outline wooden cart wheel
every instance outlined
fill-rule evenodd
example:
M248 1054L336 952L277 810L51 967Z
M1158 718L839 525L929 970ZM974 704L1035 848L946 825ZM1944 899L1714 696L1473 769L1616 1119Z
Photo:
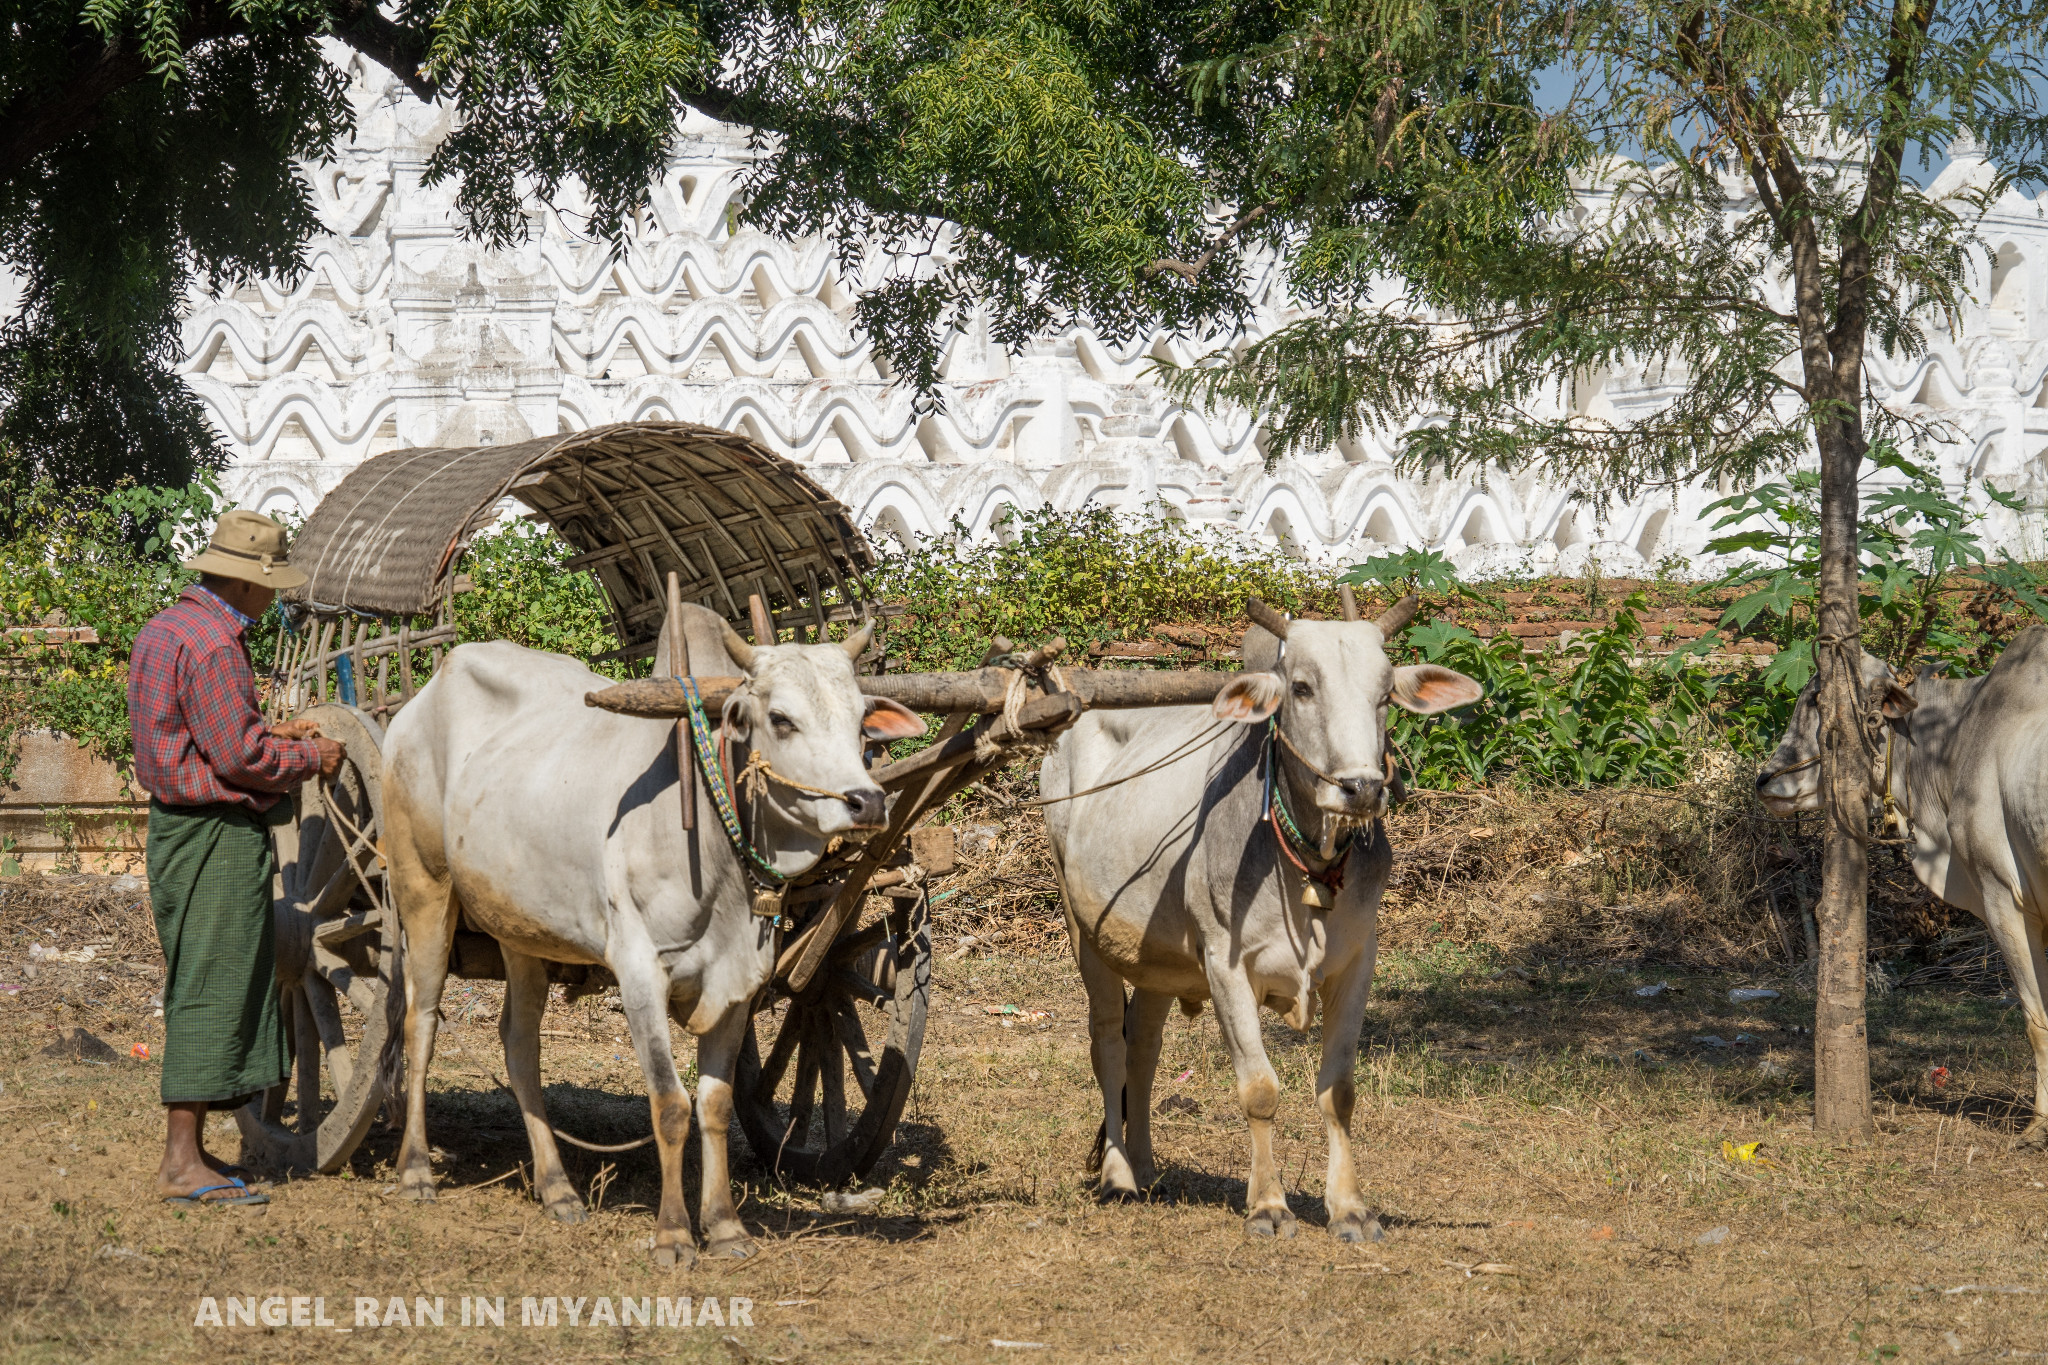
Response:
M894 914L837 942L805 991L792 997L778 988L767 1006L752 1015L738 1061L735 1087L738 1118L758 1159L779 1177L831 1187L867 1174L888 1147L910 1093L925 1026L930 987L932 951L926 907L921 901L900 903Z
M293 1075L235 1113L246 1150L260 1160L300 1170L336 1171L353 1155L387 1096L399 1093L404 1008L400 926L380 849L383 810L381 758L382 728L363 710L329 703L300 713L345 748L345 759L333 779L313 778L297 792L297 820L277 830L281 886L274 906L280 1000L292 1056Z

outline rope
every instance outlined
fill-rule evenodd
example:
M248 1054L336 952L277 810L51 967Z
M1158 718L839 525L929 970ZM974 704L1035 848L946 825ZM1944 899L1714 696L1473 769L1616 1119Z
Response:
M1072 800L1104 791L1166 767L1199 750L1218 734L1238 723L1234 721L1220 721L1183 744L1163 758L1136 771L1080 791L1057 797L1035 799L1021 803L1025 808L1040 807Z
M622 1144L606 1145L587 1142L549 1124L550 1131L556 1139L586 1151L602 1154L615 1154L635 1150L658 1141L656 1135L650 1132L646 1137ZM508 1085L494 1074L492 1078L497 1088L517 1097Z
M757 799L766 783L770 781L782 786L814 796L847 801L846 793L810 786L787 777L774 769L763 752L751 749L748 761L737 778L737 787L750 799Z
M1873 712L1866 704L1862 689L1860 659L1850 651L1860 652L1860 640L1842 635L1824 634L1816 637L1817 647L1835 654L1835 677L1846 679L1853 698L1852 711L1856 719L1851 729L1861 750L1861 771L1867 774L1877 758L1876 739L1871 723ZM1822 803L1838 830L1866 846L1870 841L1867 810L1847 811L1842 809L1833 785L1823 782ZM1821 736L1824 749L1828 736L1824 728ZM1875 714L1879 726L1884 722L1880 712Z
M1322 781L1334 786L1340 785L1340 780L1322 771L1312 762L1306 758L1287 736L1275 717L1270 723L1271 733L1287 751L1313 775Z
M1882 692L1873 700L1865 697L1859 658L1850 655L1852 646L1860 656L1860 640L1833 634L1817 636L1816 645L1837 655L1835 665L1847 678L1854 697L1855 733L1861 753L1861 771L1867 774L1876 763L1881 734L1883 749L1882 817L1877 834L1870 833L1867 806L1852 812L1842 810L1832 785L1823 783L1823 805L1838 830L1861 844L1904 844L1912 840L1913 826L1909 812L1904 811L1891 791L1896 725L1883 714L1884 697ZM1903 689L1916 682L1916 671L1894 672L1891 681ZM1821 753L1809 761L1779 771L1792 772L1820 761ZM1823 730L1823 753L1826 736Z
M692 745L722 827L748 871L771 888L783 885L788 879L753 846L742 829L719 751L723 746L714 746L701 697L693 677L685 676L679 680L683 687L688 707Z
M1018 722L1020 712L1026 698L1029 675L1021 669L1011 670L1007 680L1001 710L997 721L978 732L975 744L976 762L984 764L991 763L1008 751L1017 756L1025 756L1025 745L1012 749L1011 744L1025 734Z
M1320 873L1310 867L1303 854L1321 855L1300 830L1287 809L1278 778L1278 756L1273 741L1278 740L1299 756L1285 739L1276 719L1270 721L1265 768L1266 804L1267 814L1283 853L1308 879L1334 891L1342 889L1349 855L1356 842L1357 825L1347 826L1328 866Z

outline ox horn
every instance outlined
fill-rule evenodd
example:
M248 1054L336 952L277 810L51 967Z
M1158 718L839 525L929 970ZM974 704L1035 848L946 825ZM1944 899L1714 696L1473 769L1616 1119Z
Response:
M1361 619L1353 590L1349 584L1339 584L1338 593L1343 619L1347 622L1356 622Z
M863 624L861 628L843 641L841 645L851 660L857 663L871 644L873 635L873 624L871 620Z
M1375 621L1384 638L1391 638L1409 625L1416 613L1418 606L1418 597L1412 593L1402 597Z
M1252 621L1279 639L1286 640L1289 627L1289 619L1257 597L1251 597L1247 602L1246 613Z
M738 634L729 622L722 622L724 648L727 653L742 670L751 670L755 656L755 648Z

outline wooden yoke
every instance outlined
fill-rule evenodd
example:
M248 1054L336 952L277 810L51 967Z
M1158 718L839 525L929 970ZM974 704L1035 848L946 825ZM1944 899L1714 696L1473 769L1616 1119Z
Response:
M686 831L694 830L696 768L690 718L686 716L678 720L675 731L681 810L681 828ZM678 574L672 570L667 577L667 625L670 643L669 671L677 680L689 676L690 668L687 639L681 612L681 598Z

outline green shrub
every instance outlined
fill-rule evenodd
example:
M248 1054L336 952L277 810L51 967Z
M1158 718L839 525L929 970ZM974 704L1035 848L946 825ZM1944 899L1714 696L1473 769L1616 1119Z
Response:
M565 570L562 563L576 551L548 528L525 520L516 520L476 538L458 566L470 579L472 589L455 597L455 615L462 642L504 639L532 648L588 659L618 647L605 599L595 579L589 573ZM615 676L624 676L624 665L608 664L601 669Z
M997 634L1024 646L1064 635L1070 659L1078 659L1096 641L1143 638L1155 625L1174 623L1225 625L1241 619L1245 600L1256 594L1284 610L1335 612L1335 580L1327 573L1235 534L1197 530L1170 518L1128 528L1107 509L1089 508L1067 514L1048 509L1012 515L1002 538L970 543L957 520L948 536L929 539L914 552L886 559L874 579L883 599L908 609L888 626L888 649L911 672L974 668Z

